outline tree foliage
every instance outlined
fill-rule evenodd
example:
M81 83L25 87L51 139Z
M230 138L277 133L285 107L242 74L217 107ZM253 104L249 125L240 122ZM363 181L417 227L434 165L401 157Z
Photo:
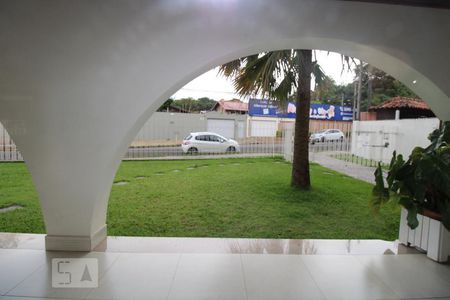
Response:
M394 97L399 96L413 98L420 98L402 83L385 72L374 67L368 64L364 64L362 76L362 86L361 111L367 111L369 107L380 104ZM312 94L312 101L315 103L339 105L343 104L351 107L355 97L355 85L358 80L359 73L359 69L355 67L354 72L355 74L354 83L345 84L343 85L337 85L333 79L327 76L321 85L316 87ZM372 82L369 84L369 79Z
M368 64L365 64L363 68L362 80L363 84L362 89L362 94L361 111L367 111L370 106L378 105L388 100L393 97L399 96L413 98L419 98L418 96L402 83L387 73ZM359 70L355 68L355 80L359 75ZM370 88L370 84L367 83L371 80L371 91Z
M168 111L168 108L172 107L176 107L181 109L187 112L197 113L203 111L210 111L214 106L217 102L214 100L207 97L203 97L196 99L190 97L186 98L183 98L175 100L170 98L157 110L163 112Z
M232 78L235 89L237 93L244 97L253 96L258 96L278 101L283 106L294 97L298 87L298 81L301 71L301 67L298 62L298 56L295 50L281 50L279 51L273 51L247 56L222 65L219 69L219 73L229 78ZM315 79L316 85L321 85L326 76L317 61L312 61L312 74Z

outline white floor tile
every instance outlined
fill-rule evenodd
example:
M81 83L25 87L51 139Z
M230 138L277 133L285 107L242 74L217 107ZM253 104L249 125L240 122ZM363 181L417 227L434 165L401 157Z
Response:
M28 297L24 297L8 296L4 296L2 299L0 296L0 300L55 300L55 298L44 298Z
M174 277L180 254L154 254L148 253L144 254L134 253L122 254L119 258L100 281L99 288L92 290L87 296L88 299L167 299L170 287Z
M196 299L194 300L206 299L210 300L217 299L228 299L237 300L246 298L240 255L236 254L182 254L173 284L169 295L169 299Z
M443 297L445 298L440 297L438 298L422 298L418 299L418 298L411 299L412 300L450 300L450 297ZM409 299L405 299L405 300L409 300Z
M42 251L28 250L14 249L10 250L6 249L0 249L0 295L3 295L12 289L35 271L42 265L45 263L45 253Z
M324 299L323 295L314 281L306 267L299 256L293 255L268 255L246 254L241 256L242 258L246 287L249 300L278 299Z
M99 265L99 279L103 276L105 272L117 258L120 254L112 253L98 253L94 252L88 253L78 252L80 253L73 252L69 253L61 252L46 252L42 251L46 256L41 259L44 264L17 286L6 294L10 296L59 298L63 299L70 298L76 299L83 298L88 294L89 289L79 288L52 288L51 269L51 262L52 258L75 258L73 257L97 258Z
M403 298L422 298L445 297L450 297L450 266L446 265L438 264L429 260L425 255L399 255L397 256L358 256L357 259L363 263L367 269L375 273L389 286L399 295Z
M0 295L0 300L71 299L170 299L304 299L417 299L426 300L433 299L450 300L450 266L436 263L430 260L423 254L403 255L282 255L193 253L187 254L169 253L165 254L151 253L80 253L48 252L36 250L12 249L0 249L0 292L8 295ZM93 257L99 259L99 289L60 289L51 287L51 259L56 257ZM209 251L222 247L222 244L215 244Z
M320 256L309 255L311 256L301 256L302 261L305 263L315 281L321 290L325 295L327 299L353 299L357 300L364 299L399 299L400 297L394 293L394 291L385 284L380 279L353 256L332 255Z

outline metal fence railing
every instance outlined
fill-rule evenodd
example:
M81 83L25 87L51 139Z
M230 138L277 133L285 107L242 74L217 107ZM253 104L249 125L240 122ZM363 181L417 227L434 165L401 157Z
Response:
M23 158L21 154L16 145L10 136L5 128L0 124L0 161L23 161Z
M352 136L352 122L310 122L310 127L309 131L311 136L313 137L309 142L309 149L310 153L317 153L321 152L329 154L331 156L338 153L351 154ZM283 133L284 139L284 157L291 162L293 153L294 129L294 124L292 123L285 126ZM318 138L314 138L315 134Z
M169 128L162 127L154 130L164 131L160 135L168 138L159 138L147 138L145 134L140 133L132 143L124 155L124 160L143 159L161 159L180 158L191 159L209 157L244 157L267 156L281 156L283 152L283 137L281 131L278 131L259 129L258 136L241 137L233 139L238 143L235 147L225 141L208 141L206 145L200 146L195 144L195 140L191 140L192 148L198 151L186 153L182 146L184 138ZM0 125L0 161L23 161L23 158L14 142L4 127ZM186 131L190 132L196 132L196 127ZM154 133L148 136L155 137ZM219 131L223 129L218 128Z
M344 152L337 152L339 153L335 153L331 154L331 157L351 163L369 167L377 167L379 163L381 165L383 169L387 169L389 165L385 163L374 159L370 159L355 155L350 153Z
M234 139L237 143L236 147L226 142L204 141L199 143L195 141L185 141L191 145L182 147L183 141L166 141L163 143L156 143L152 140L152 144L136 143L129 147L125 155L124 159L140 159L163 158L199 158L207 156L210 157L221 157L225 156L229 157L256 156L273 156L282 155L283 151L283 136L277 137L253 137Z
M182 146L184 138L169 128L160 128L154 130L165 131L159 134L168 138L161 139L147 138L145 134L140 133L130 146L124 156L125 160L142 159L184 158L221 157L276 156L286 155L287 152L292 151L291 146L293 139L293 121L280 121L278 125L278 131L271 127L266 129L262 127L255 131L258 136L252 136L249 129L244 137L234 138L238 145L234 151L228 151L222 147L220 143L216 143L219 147L209 149L186 153L186 146L183 152ZM310 152L346 153L346 155L351 153L352 126L352 122L311 122L309 132L313 134L326 130L339 130L343 136L341 139L332 139L324 138L309 144ZM23 158L14 142L4 127L0 125L0 161L21 161ZM153 138L156 134L149 134ZM223 129L217 128L218 132Z

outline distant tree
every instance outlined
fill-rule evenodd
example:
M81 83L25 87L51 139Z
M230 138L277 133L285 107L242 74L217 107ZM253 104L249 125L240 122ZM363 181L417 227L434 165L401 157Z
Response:
M215 100L205 97L196 99L189 97L187 98L178 99L176 100L172 99L168 99L158 110L163 112L167 111L169 107L177 107L184 110L188 112L197 113L201 111L208 111L212 109L217 102Z
M159 112L163 112L167 111L170 106L171 106L174 101L172 98L169 98L169 99L165 101L157 111Z
M214 100L207 97L201 97L203 98L198 98L198 107L199 111L208 111L212 110L212 108L216 105L217 101Z
M185 98L174 100L173 105L182 109L187 112L196 112L197 102L198 101L191 97L187 97L189 98Z
M420 98L401 82L385 72L374 67L368 64L364 64L363 68L362 77L361 111L367 111L370 106L376 105L380 104L393 97L400 96L414 98ZM359 76L359 70L355 68L355 81Z
M316 86L315 90L311 92L312 103L338 105L351 106L353 101L354 95L354 91L353 84L337 85L334 80L330 76L326 76L321 85Z

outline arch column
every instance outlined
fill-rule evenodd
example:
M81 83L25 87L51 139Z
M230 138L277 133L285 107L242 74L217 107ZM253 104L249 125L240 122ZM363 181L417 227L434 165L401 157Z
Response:
M300 0L225 1L185 0L163 1L139 0L129 2L112 0L96 1L48 0L0 1L0 119L16 142L26 161L39 195L47 231L47 250L91 250L106 237L106 212L110 190L115 173L128 146L146 120L171 95L190 80L213 67L239 57L263 51L294 48L330 50L358 57L395 76L428 102L440 119L450 120L450 87L448 83L450 60L445 59L450 51L450 18L447 10L442 10L340 1L320 1Z

